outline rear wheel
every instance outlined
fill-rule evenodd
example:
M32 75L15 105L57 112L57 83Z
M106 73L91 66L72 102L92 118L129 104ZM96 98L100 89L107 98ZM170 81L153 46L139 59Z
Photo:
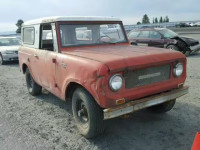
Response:
M42 90L42 87L36 83L32 77L32 75L31 75L29 70L27 67L25 75L26 76L26 80L27 88L30 94L34 96L41 94Z
M3 57L0 53L0 65L4 65L4 62Z
M102 110L91 95L85 89L81 88L77 88L74 92L73 94L72 101L72 106L73 114L77 127L81 134L87 138L92 138L100 134L104 131L103 118L103 112Z
M149 108L147 108L153 112L160 113L164 113L169 111L174 107L176 100L176 99L172 100L171 100L161 104L153 106Z

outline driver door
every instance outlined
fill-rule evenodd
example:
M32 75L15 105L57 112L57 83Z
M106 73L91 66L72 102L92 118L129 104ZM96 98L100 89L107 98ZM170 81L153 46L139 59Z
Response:
M53 37L57 36L55 34L55 25L54 23L50 24L42 24L40 27L40 47L37 51L36 57L37 61L37 65L38 64L40 69L38 69L39 71L39 78L41 85L47 89L47 90L52 91L54 90L56 83L55 73L56 67L56 61L58 50L57 44L54 43L58 43L57 42L56 38Z

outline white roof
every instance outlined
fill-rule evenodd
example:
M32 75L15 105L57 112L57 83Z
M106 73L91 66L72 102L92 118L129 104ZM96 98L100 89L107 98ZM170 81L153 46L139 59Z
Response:
M38 18L40 19L31 20L24 23L23 25L30 25L34 24L47 23L61 21L121 21L120 19L113 17L109 17L93 16L54 16L55 17Z

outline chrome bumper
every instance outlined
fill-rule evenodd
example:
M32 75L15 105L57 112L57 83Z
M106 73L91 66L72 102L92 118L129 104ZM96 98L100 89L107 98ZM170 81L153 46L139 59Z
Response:
M194 52L200 51L200 44L194 46L190 46L191 53L196 53Z
M160 104L182 96L188 93L189 88L188 86L184 86L184 87L167 92L166 92L159 94L144 98L132 101L125 104L120 105L114 108L110 108L106 109L103 110L104 114L104 120L110 119L113 118L130 113L131 113L138 110L146 108L152 106Z

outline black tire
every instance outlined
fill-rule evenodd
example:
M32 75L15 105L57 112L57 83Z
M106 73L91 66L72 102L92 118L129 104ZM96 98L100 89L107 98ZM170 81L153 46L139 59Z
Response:
M81 134L87 138L92 138L102 133L103 133L104 129L103 112L103 111L99 106L91 95L85 89L81 88L77 88L74 92L72 98L72 108L73 114L77 127Z
M0 65L4 65L5 63L3 59L1 52L0 54Z
M158 113L164 113L169 111L174 107L176 100L176 99L172 100L171 100L167 102L157 105L150 107L148 109L153 112Z
M29 70L27 67L25 75L26 76L26 80L27 88L30 94L34 96L39 95L42 93L42 87L36 83L32 77L32 75L31 75Z
M176 51L180 51L180 48L175 45L171 45L167 46L167 49L175 50Z

